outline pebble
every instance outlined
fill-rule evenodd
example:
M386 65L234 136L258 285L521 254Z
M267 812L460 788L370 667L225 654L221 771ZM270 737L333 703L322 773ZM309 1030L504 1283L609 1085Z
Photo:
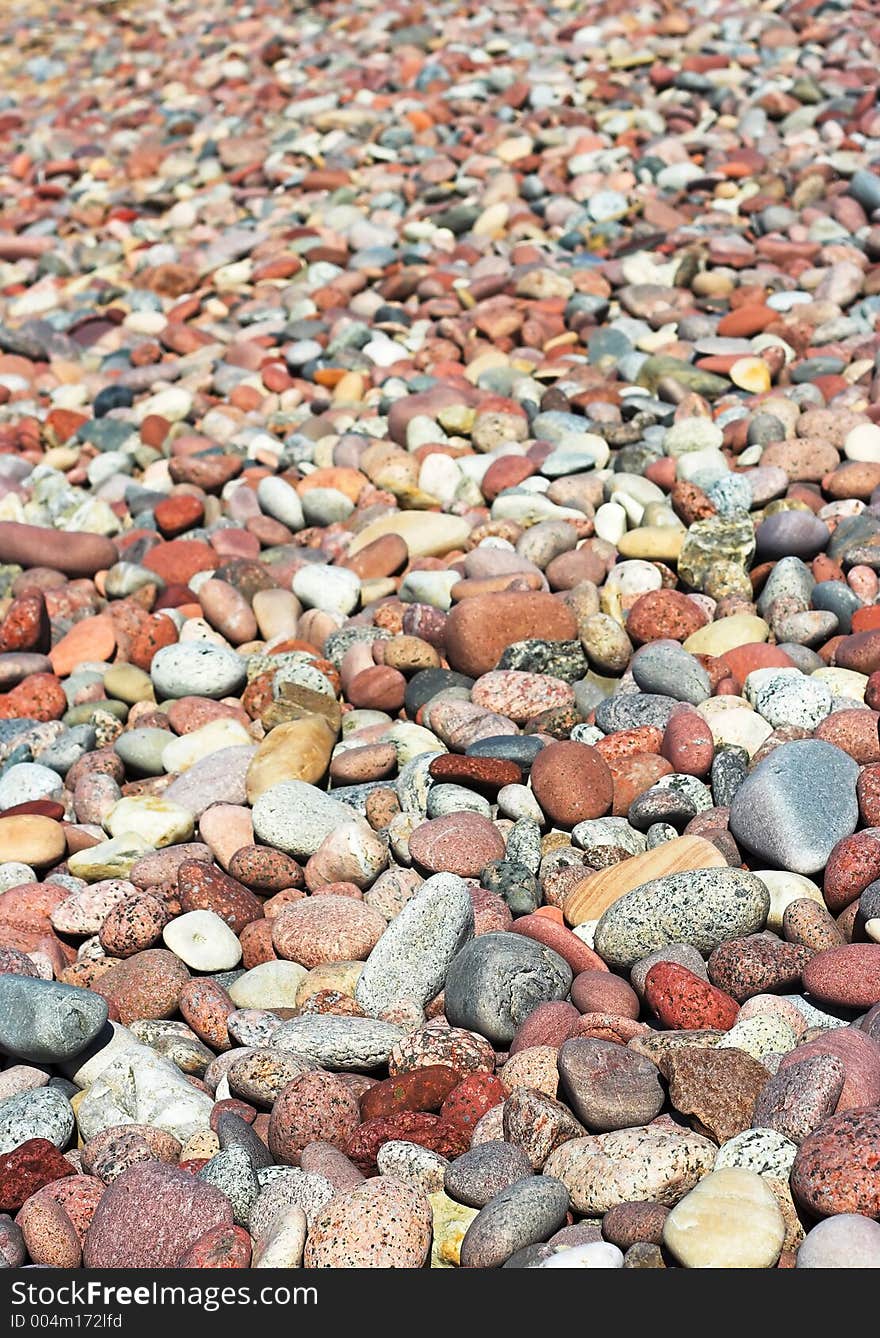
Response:
M880 1268L880 1223L858 1213L841 1213L816 1224L807 1234L797 1253L796 1268Z
M468 1228L461 1245L461 1266L467 1268L486 1268L499 1267L517 1251L547 1238L561 1226L567 1213L569 1196L565 1185L550 1175L528 1177L515 1182L495 1195L480 1211Z
M730 815L730 831L750 853L778 867L808 876L824 869L834 845L854 831L859 818L855 787L859 772L857 764L840 749L817 739L783 743L753 769L734 795Z
M497 1045L504 1046L510 1043L518 1026L540 1002L566 997L574 974L570 967L555 951L526 937L510 937L501 933L489 933L472 940L455 957L447 974L445 992L445 1013L451 1025L475 1030Z
M73 1058L87 1048L100 1034L107 1020L108 1012L105 1001L90 991L48 980L30 979L21 975L3 974L0 978L0 1047L9 1054L36 1063L56 1063Z
M771 1268L776 1264L785 1238L784 1219L773 1194L759 1175L742 1168L714 1169L673 1208L663 1228L663 1243L684 1268Z
M790 1266L811 1254L786 1184L792 1146L804 1197L828 1185L841 1228L863 1204L862 1132L834 1125L880 1097L878 831L880 384L874 370L879 123L866 71L880 56L867 9L850 8L845 27L782 3L755 20L716 0L698 18L683 11L448 5L390 16L355 0L335 6L174 7L175 60L168 25L123 26L109 4L70 42L75 7L62 4L50 30L29 0L0 29L7 85L0 392L0 958L3 1129L28 1147L0 1253L14 1267L155 1266L666 1267L695 1261L661 1240L676 1210L710 1224L695 1236L713 1266ZM724 1198L717 1176L757 1176L784 1219L778 1249L762 1190Z
M709 954L720 942L763 929L769 906L769 896L763 883L754 875L731 869L708 869L668 875L644 883L618 899L602 915L595 930L594 943L599 956L617 968L631 969L639 959L667 945L681 941L690 942L701 952Z

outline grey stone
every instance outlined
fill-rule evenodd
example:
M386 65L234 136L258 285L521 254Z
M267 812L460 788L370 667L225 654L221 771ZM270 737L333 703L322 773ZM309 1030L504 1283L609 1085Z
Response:
M450 965L474 932L473 905L465 881L451 873L440 873L428 878L389 925L367 959L356 986L355 999L367 1014L378 1016L406 1001L414 1001L422 1008L441 991Z
M11 1096L0 1103L0 1154L7 1153L34 1138L45 1138L61 1150L66 1147L74 1131L75 1123L73 1110L68 1099L57 1087L48 1086Z
M336 1190L330 1180L320 1174L304 1172L301 1168L270 1166L258 1172L260 1192L251 1209L248 1230L255 1239L264 1238L270 1231L281 1215L294 1206L302 1208L310 1222L313 1217L335 1194Z
M252 1167L257 1171L272 1164L272 1158L265 1143L257 1135L242 1117L231 1111L224 1111L217 1117L216 1132L222 1150L237 1148L246 1153Z
M665 1097L658 1068L650 1059L614 1042L590 1037L575 1037L564 1042L558 1053L558 1066L562 1084L572 1110L591 1132L601 1133L623 1128L646 1125L661 1111Z
M316 852L327 836L343 823L363 821L350 806L343 804L314 786L298 780L282 781L271 787L258 797L252 809L253 830L260 841L299 859L307 859Z
M615 969L628 969L649 953L673 943L687 942L706 955L725 940L758 932L764 927L771 899L765 885L755 874L732 868L715 868L675 873L651 880L625 894L604 912L597 925L594 942L596 951Z
M823 871L834 844L855 831L859 816L856 789L860 766L842 750L821 740L809 739L781 745L756 766L737 791L731 803L729 827L737 842L768 865L807 875Z
M446 1169L444 1179L444 1192L459 1202L479 1210L510 1185L532 1174L531 1160L522 1149L509 1142L499 1139L477 1145L450 1163Z
M524 1178L507 1187L484 1207L472 1222L462 1241L460 1258L462 1267L498 1268L518 1250L544 1241L563 1224L569 1205L569 1192L562 1182L552 1177L543 1175Z
M596 706L595 717L597 726L607 734L647 725L665 729L673 712L679 704L677 700L669 696L641 692L620 694L605 699Z
M782 556L776 563L766 581L757 602L757 612L764 618L775 601L781 598L793 599L804 609L808 608L816 581L808 567L798 556Z
M232 1145L214 1155L197 1173L198 1179L219 1189L231 1201L234 1224L247 1228L252 1210L260 1193L260 1186L247 1149L239 1145Z
M694 705L700 704L711 696L711 685L708 674L701 664L676 641L662 640L644 645L633 658L631 667L633 676L640 689L645 693L654 693Z
M3 973L0 977L0 1050L16 1057L39 1063L53 1063L70 1059L79 1054L97 1038L107 1022L108 1008L105 999L91 991L57 982Z
M519 1024L542 1002L566 998L573 978L571 968L557 953L532 939L508 933L488 933L472 940L452 962L447 975L445 993L445 1012L450 1024L473 1030L500 1047L508 1046Z
M217 699L238 693L246 682L246 660L231 650L205 642L192 641L179 643L161 648L155 655L149 671L158 700L192 695Z
M311 1059L330 1070L355 1070L380 1068L386 1064L392 1049L407 1033L405 1029L393 1024L367 1018L316 1015L299 1016L283 1023L272 1036L273 1048L291 1051Z

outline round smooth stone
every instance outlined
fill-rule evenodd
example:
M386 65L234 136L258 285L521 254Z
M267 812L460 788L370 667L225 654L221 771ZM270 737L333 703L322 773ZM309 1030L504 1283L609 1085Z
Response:
M880 1223L859 1214L843 1213L818 1223L810 1230L798 1250L796 1268L880 1268Z
M518 1250L546 1239L563 1224L568 1210L568 1190L560 1181L546 1175L528 1177L514 1183L494 1197L474 1218L466 1233L461 1245L461 1267L497 1268Z
M191 969L205 972L231 970L239 963L242 951L241 944L226 922L213 912L205 910L196 910L183 914L170 922L163 931L163 939L167 947Z
M246 665L244 659L232 651L206 642L190 641L164 647L154 654L150 670L152 683L157 696L161 700L191 696L215 699L237 694L246 683Z
M0 864L19 863L35 868L43 868L48 865L54 865L63 859L66 852L66 844L62 825L45 816L22 814L0 818Z

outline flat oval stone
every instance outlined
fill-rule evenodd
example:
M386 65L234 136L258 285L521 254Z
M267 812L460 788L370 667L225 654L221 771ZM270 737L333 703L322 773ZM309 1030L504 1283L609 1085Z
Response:
M573 1210L591 1217L599 1217L616 1205L634 1201L649 1200L671 1207L681 1199L714 1164L717 1146L709 1139L666 1121L661 1121L645 1127L626 1129L568 1141L551 1153L544 1165L543 1173L558 1177L568 1186Z
M880 1000L880 944L850 943L815 954L805 965L803 973L804 988L813 996L825 1003L844 1008L869 1009Z
M629 969L641 958L672 943L680 942L691 943L703 953L709 953L723 941L759 931L765 922L771 900L765 886L754 874L731 868L717 868L672 874L652 880L628 892L604 912L595 931L594 944L596 951L611 967Z
M461 1246L461 1267L498 1268L513 1254L526 1246L546 1239L563 1224L568 1208L568 1190L560 1181L546 1175L538 1177L530 1176L516 1182L503 1190L483 1208L468 1228Z
M807 876L822 871L835 844L855 831L859 816L855 785L859 776L859 765L839 748L820 740L804 740L782 744L756 766L739 787L731 802L729 827L737 842L766 862Z
M518 1027L540 1002L566 998L573 978L572 970L556 952L529 938L503 933L489 933L472 940L455 958L448 971L445 990L445 1013L451 1025L473 1030L500 1047L509 1045Z
M433 873L447 872L465 877L476 877L491 861L504 859L505 848L503 839L491 820L477 813L460 810L423 823L413 831L409 841L410 855L417 864Z
M211 1228L232 1225L233 1213L229 1199L221 1191L174 1167L155 1162L130 1167L105 1191L84 1239L84 1260L90 1268L117 1267L159 1268L176 1266L183 1255ZM148 1221L151 1229L143 1230Z
M454 607L447 620L445 638L447 656L453 669L475 678L494 669L507 646L513 642L535 638L547 641L569 641L577 636L577 627L573 613L562 601L549 594L532 591L519 593L495 593L476 596L463 600Z

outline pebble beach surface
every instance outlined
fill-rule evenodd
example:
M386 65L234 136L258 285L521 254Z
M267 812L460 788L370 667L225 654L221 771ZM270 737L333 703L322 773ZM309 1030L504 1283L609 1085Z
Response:
M152 5L23 0L0 15L0 1264L82 1268L878 1268L880 1261L880 26L875 4L725 0L520 4L156 0Z

